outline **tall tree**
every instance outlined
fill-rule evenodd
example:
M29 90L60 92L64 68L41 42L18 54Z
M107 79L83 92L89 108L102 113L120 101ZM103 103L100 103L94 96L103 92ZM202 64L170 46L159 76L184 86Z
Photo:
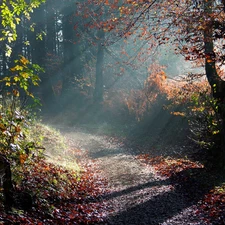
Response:
M218 101L218 105L219 107L218 112L220 116L221 136L221 146L219 154L219 158L223 164L225 161L225 81L218 75L216 63L218 58L216 56L214 45L214 41L216 41L215 35L214 31L219 32L220 36L216 36L220 38L224 37L225 26L222 18L218 18L216 12L212 12L217 2L210 0L204 0L203 3L204 8L205 20L203 31L204 39L204 48L205 64L205 68L206 76L211 87L214 98ZM225 14L225 2L223 2L223 10Z
M82 72L81 51L81 47L79 43L81 38L77 35L76 35L74 27L79 25L75 15L76 9L76 5L74 1L69 1L69 2L65 4L63 11L63 42L64 48L63 50L64 54L63 79L63 91L64 95L67 95L69 91L70 91L75 88L76 83L74 82L78 79L82 79Z
M94 96L94 102L98 104L102 102L103 100L103 72L104 54L104 41L105 34L103 30L101 28L97 33L97 40L98 40L97 44L98 50L97 48L96 65L96 75L95 79L96 79L95 85Z
M225 105L225 81L219 75L217 71L218 66L224 65L224 47L219 47L218 42L225 37L225 27L224 23L225 11L225 1L210 0L196 1L190 0L160 1L156 0L142 1L135 0L131 1L127 0L122 3L119 1L110 1L104 0L105 4L112 9L111 17L104 22L104 28L108 31L113 32L117 38L127 38L132 35L140 38L148 42L157 42L160 46L169 42L173 43L176 53L184 55L187 60L204 63L205 74L212 91L213 96L217 102L219 106L218 114L220 118L221 134L221 143L219 155L222 162L225 164ZM95 0L95 4L100 5L104 3L102 1Z
M12 61L15 57L12 53L16 55L24 53L22 47L23 35L21 29L17 30L20 26L22 14L26 17L30 17L30 13L44 1L42 0L36 0L29 2L22 0L18 1L10 0L2 0L0 3L0 9L1 24L0 37L1 55L3 76L6 70L13 72L11 67L11 71L9 70L10 63L9 65L10 60ZM2 113L2 118L7 128L8 124L11 127L4 130L8 132L9 140L7 140L7 135L3 135L3 130L1 132L3 139L1 150L0 159L1 177L3 174L3 192L4 198L5 210L11 210L14 200L13 198L14 190L12 182L11 169L11 165L6 155L10 153L10 146L15 143L15 136L12 131L12 126L18 126L19 123L15 122L15 124L13 119L15 111L17 112L14 102L12 107L10 110L10 118L11 119L7 118L7 113ZM28 76L36 76L34 74L35 66L30 70L28 68L29 61L24 57L20 57L19 61L21 65L17 64L17 67L14 67L14 71L19 72L14 76L13 82L8 75L9 87L11 84L11 80L13 85L18 81L20 81L20 87L26 91L27 91L27 81L30 77ZM14 92L10 101L14 101L14 100L15 95L18 95L19 91L14 89ZM4 144L7 143L7 151L4 151ZM24 69L30 71L26 74L27 71L23 71ZM13 46L15 49L15 54L13 51ZM2 90L1 91L1 95L3 95ZM10 103L8 103L9 107L10 109ZM4 109L3 105L0 106ZM21 76L19 79L19 74ZM15 41L18 39L18 42ZM13 75L9 73L11 76ZM14 150L14 152L18 150Z
M45 72L42 76L42 88L41 92L44 99L44 111L51 112L56 110L57 106L56 97L54 93L54 84L59 72L58 70L59 68L57 64L57 25L58 13L57 8L58 4L55 1L51 0L47 0L45 5L45 9L44 7L42 11L43 14L45 10L45 16L46 17L42 18L44 23L45 23L46 31L45 39L46 43L45 52L42 52L45 54L44 59L44 64Z
M45 7L46 6L42 5L40 7L35 9L33 13L32 19L29 22L31 28L32 26L32 28L29 33L30 50L32 63L37 64L43 67L44 67L45 63L46 52L45 43L45 13L44 9ZM41 80L40 84L40 88L34 87L33 88L32 92L36 94L42 101L44 100L42 96L41 90L45 84L44 83L44 73L40 73L40 80Z

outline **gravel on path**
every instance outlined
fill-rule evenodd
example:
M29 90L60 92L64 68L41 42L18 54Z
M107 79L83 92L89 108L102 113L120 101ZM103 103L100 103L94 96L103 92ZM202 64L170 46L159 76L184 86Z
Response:
M153 167L144 165L133 156L131 150L125 148L120 144L104 136L92 134L71 128L60 129L61 133L65 136L71 148L78 148L87 152L87 156L97 164L99 168L107 179L109 184L110 193L107 195L102 197L104 202L108 202L112 210L108 213L109 220L108 224L113 225L153 225L157 224L166 225L202 225L206 224L200 219L200 215L196 215L196 199L192 200L190 194L175 186L167 179L156 175Z

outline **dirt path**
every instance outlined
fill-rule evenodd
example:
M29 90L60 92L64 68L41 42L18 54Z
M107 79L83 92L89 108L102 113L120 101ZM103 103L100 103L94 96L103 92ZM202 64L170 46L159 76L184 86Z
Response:
M205 223L199 221L194 212L196 209L195 204L195 200L191 201L190 198L190 193L185 193L180 189L175 187L167 180L155 175L153 167L143 165L133 156L131 150L123 148L120 144L110 140L104 136L91 134L87 132L74 130L76 129L60 129L61 133L65 135L71 148L78 148L87 151L88 157L94 160L109 182L109 187L112 192L108 195L103 197L103 201L107 202L112 206L112 210L109 214L109 224L114 225L118 225L122 224L127 225L148 225L161 224L166 225L183 224L187 225L190 224L195 225L199 224L203 225Z

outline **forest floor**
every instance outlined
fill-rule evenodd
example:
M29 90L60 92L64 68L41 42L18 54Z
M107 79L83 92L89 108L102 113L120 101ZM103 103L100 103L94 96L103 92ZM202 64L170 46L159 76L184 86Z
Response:
M42 125L37 125L38 132L42 132L45 141L46 159L39 159L23 164L22 169L24 178L19 185L14 188L19 197L17 202L10 212L5 212L0 192L0 224L6 224L71 225L170 225L202 225L225 224L225 182L224 175L215 170L206 168L198 159L204 158L202 153L196 159L190 156L197 152L194 146L184 142L179 145L163 143L156 147L147 141L150 145L144 143L143 139L133 137L129 138L120 130L108 130L103 127L55 127L61 134L46 128L42 129ZM22 206L18 203L25 203L21 198L28 190L33 196L33 208ZM66 143L61 141L62 135L65 137Z
M225 186L222 182L224 177L219 176L216 171L207 170L201 163L188 157L185 153L185 148L190 154L190 146L167 146L164 152L168 151L177 153L173 156L169 156L163 155L156 151L152 151L148 148L146 151L134 145L126 145L124 139L120 137L104 135L94 130L93 131L82 129L65 128L60 130L67 139L71 149L79 149L76 153L76 157L80 159L81 164L91 160L98 168L102 176L106 178L108 185L108 193L103 195L98 199L108 206L107 219L105 224L116 225L150 225L159 224L166 225L185 224L183 225L225 224L225 218L224 214L225 206Z

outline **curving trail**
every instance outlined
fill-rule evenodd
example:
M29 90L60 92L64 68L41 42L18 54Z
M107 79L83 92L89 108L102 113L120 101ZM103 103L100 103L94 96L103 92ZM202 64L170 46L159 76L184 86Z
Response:
M111 209L108 216L109 220L108 224L115 225L152 225L156 224L169 225L182 224L186 225L190 224L195 225L205 225L195 214L196 206L196 200L191 198L190 193L186 193L181 189L174 186L170 181L156 175L153 168L140 163L134 156L131 149L127 149L115 141L104 136L87 132L73 128L64 128L59 130L66 138L70 147L73 148L79 148L87 153L87 157L95 161L97 165L107 179L109 183L110 194L103 196L101 200L108 203L111 207Z

